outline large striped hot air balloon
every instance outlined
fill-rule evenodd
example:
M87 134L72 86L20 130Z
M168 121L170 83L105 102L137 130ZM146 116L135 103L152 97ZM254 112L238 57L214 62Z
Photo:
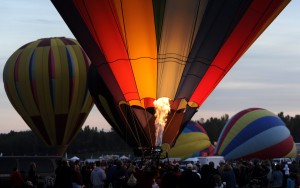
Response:
M19 114L35 134L44 141L47 145L52 146L57 148L57 154L62 155L68 145L79 131L87 117L93 105L93 102L88 90L87 83L87 71L90 64L90 60L76 40L62 37L56 38L46 38L37 40L26 44L13 53L7 61L4 68L3 75L3 79L6 93L11 103Z
M265 109L259 108L250 108L239 112L230 119L229 120L223 129L219 138L214 152L218 155L222 155L226 160L235 159L246 159L257 158L266 159L286 157L296 157L296 149L294 140L284 122L275 114Z
M120 130L123 138L131 137L136 147L151 146L158 146L162 143L174 144L183 124L190 120L194 114L230 69L268 26L290 1L287 0L136 0L52 0L52 2L76 38L83 47L95 66L101 79L96 88L91 87L90 89L100 93L95 97L100 99L100 110L115 130ZM158 109L153 102L166 97L169 101L170 112L166 111L167 115L158 116ZM104 86L109 94L100 92ZM157 132L159 132L162 140L158 142ZM161 118L166 121L156 121Z

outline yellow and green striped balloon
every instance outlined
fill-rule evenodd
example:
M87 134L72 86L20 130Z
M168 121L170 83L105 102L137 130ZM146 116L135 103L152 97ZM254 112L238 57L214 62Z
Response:
M62 37L55 38L44 38L26 44L13 53L7 61L3 73L3 79L6 93L11 103L19 114L35 134L39 136L48 146L53 146L58 148L58 154L62 155L68 145L79 131L87 117L93 105L93 102L88 90L87 83L87 71L90 64L89 58L76 40Z

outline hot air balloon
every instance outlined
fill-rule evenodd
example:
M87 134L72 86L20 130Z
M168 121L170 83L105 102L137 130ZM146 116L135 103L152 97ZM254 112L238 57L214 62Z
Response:
M88 90L87 83L87 71L91 61L76 40L62 37L56 38L46 38L37 40L26 44L13 53L7 61L4 68L3 75L3 79L6 93L11 103L15 109L35 134L49 146L57 148L57 155L62 155L66 149L68 145L79 131L93 106L93 102Z
M248 159L255 158L268 159L273 158L288 157L292 158L296 157L296 149L294 140L284 122L275 114L265 109L259 108L249 108L241 111L228 120L219 137L215 151L216 154L224 156L225 160L236 159Z
M288 4L289 0L206 0L202 1L196 0L122 0L118 1L110 0L52 0L52 2L78 41L85 50L95 66L102 80L98 87L103 88L111 94L100 94L102 101L101 113L108 118L114 128L134 141L134 145L139 147L148 146L160 146L163 142L173 146L183 124L190 120L202 104L230 69L283 9ZM163 103L169 103L169 106L161 111L155 105L160 99L164 99ZM97 88L92 87L91 90L101 91ZM117 124L117 120L123 122Z
M214 151L214 147L211 143L206 131L205 130L201 125L195 122L191 121L187 122L189 123L186 123L184 128L177 139L175 144L168 152L168 156L171 157L178 157L183 159L187 158L203 156L212 156Z

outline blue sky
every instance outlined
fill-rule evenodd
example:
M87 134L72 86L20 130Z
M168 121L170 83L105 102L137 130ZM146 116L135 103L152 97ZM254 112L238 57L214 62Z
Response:
M220 117L225 114L231 116L246 108L255 107L259 107L267 109L275 113L284 112L284 114L293 116L300 113L300 4L300 0L292 0L284 10L241 58L220 83L205 102L199 109L193 118L196 120L201 118ZM0 70L1 74L0 91L0 133L6 133L12 130L17 131L30 129L11 105L7 97L4 89L2 76L3 68L7 60L13 52L26 43L42 38L62 36L72 38L74 37L52 4L50 0L1 0L0 7ZM88 125L109 131L110 127L95 107L94 107L84 125Z

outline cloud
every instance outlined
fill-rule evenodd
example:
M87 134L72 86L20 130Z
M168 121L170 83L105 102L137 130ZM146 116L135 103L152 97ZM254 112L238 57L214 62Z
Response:
M261 81L263 82L245 82L237 81L233 82L227 82L226 83L219 86L218 88L221 90L226 90L226 89L231 91L234 90L262 90L279 89L281 90L286 89L295 88L299 87L300 84L298 83L276 83L272 82L268 83Z

